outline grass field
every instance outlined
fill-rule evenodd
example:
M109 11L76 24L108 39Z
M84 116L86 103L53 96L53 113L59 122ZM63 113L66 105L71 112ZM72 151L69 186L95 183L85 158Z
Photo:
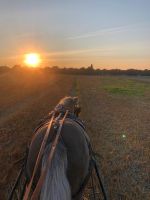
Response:
M0 92L1 96L0 101L0 199L5 200L8 186L16 176L19 165L14 163L20 158L24 152L27 144L31 139L33 131L39 120L52 110L59 100L61 98L67 95L75 95L79 96L81 102L82 108L81 118L85 121L88 133L91 139L92 144L96 152L100 154L99 160L104 181L108 191L111 200L148 200L150 193L150 175L149 171L150 155L149 149L150 145L150 84L149 79L139 78L130 79L126 77L77 76L48 74L35 70L28 70L21 72L13 72L0 75Z

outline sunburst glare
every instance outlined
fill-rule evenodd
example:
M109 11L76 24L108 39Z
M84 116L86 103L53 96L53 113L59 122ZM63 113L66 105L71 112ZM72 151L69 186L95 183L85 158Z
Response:
M27 66L32 67L38 67L41 62L41 59L39 54L35 53L30 53L25 55L25 60L24 61Z

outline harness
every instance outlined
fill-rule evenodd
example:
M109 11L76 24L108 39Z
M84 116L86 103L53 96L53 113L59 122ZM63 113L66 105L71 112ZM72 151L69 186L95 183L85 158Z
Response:
M65 112L63 111L59 113L54 112L53 110L49 115L42 120L40 122L38 126L35 130L34 133L35 133L46 124L48 123L48 127L40 148L36 162L35 166L34 167L33 173L29 183L27 187L26 188L27 179L26 181L22 192L21 199L25 200L29 200L29 196L31 200L37 200L44 180L46 175L47 170L50 165L57 146L59 140L61 136L61 130L65 119L70 119L77 123L84 131L85 127L83 121L79 119L76 115L67 111ZM30 193L31 195L31 189L33 182L34 176L36 172L40 159L45 148L50 131L52 126L53 120L62 120L58 128L57 126L56 134L54 140L53 140L51 149L46 166L46 167L40 176L40 177L34 191L33 192L31 197ZM73 200L74 199L83 192L87 183L92 175L91 176L93 168L94 169L96 173L99 182L100 188L103 194L104 200L108 199L106 194L105 189L101 180L100 174L98 168L90 142L86 135L85 134L85 138L87 142L89 149L90 157L90 161L88 173L84 180L79 189L76 193L72 195ZM13 200L13 193L19 183L19 179L21 179L21 177L25 168L27 157L26 155L25 161L20 172L16 182L10 195L9 200Z
M93 167L92 157L92 153L90 145L89 138L84 134L87 144L89 148L90 158L91 156L90 161L90 163L88 173L86 177L84 178L83 182L80 187L78 191L74 194L72 196L73 199L77 197L80 193L82 193L90 177L91 172ZM62 110L62 111L59 112L59 114L54 112L55 111L53 111L38 124L40 125L36 128L35 133L45 124L49 121L51 117L52 119L55 114L56 121L61 119L64 115L65 117L66 112ZM85 127L84 122L73 113L69 112L68 112L65 118L66 119L70 119L74 121L76 123L85 131ZM34 191L34 194L37 193L37 189L35 193Z

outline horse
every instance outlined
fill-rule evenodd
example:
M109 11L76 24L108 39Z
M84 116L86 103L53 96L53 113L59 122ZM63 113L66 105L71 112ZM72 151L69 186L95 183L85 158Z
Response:
M32 190L34 191L42 171L47 162L50 153L53 140L55 135L57 124L60 114L64 115L65 112L68 111L67 117L64 121L61 131L61 137L58 142L55 153L52 159L51 164L46 173L45 179L42 185L38 199L41 200L81 200L83 193L85 179L87 178L89 172L90 160L90 150L89 146L90 140L85 130L83 123L79 118L81 110L78 97L67 96L61 99L52 112L41 122L39 126L36 130L33 136L30 144L29 149L26 165L26 173L28 181L29 182L31 178L40 148L50 120L53 114L55 115L56 119L52 125L45 148L34 178L33 181Z

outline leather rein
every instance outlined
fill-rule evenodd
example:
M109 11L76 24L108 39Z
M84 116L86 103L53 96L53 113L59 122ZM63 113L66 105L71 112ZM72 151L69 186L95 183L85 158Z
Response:
M24 195L23 200L27 200L29 199L33 200L37 200L39 196L42 186L46 176L47 171L51 164L54 154L55 153L58 142L61 135L61 131L63 126L63 124L66 118L69 111L67 110L64 115L62 119L60 120L60 124L57 131L56 135L53 142L52 143L51 150L49 154L48 160L46 164L41 173L40 177L34 190L31 196L31 192L33 181L34 178L40 162L46 145L50 131L51 131L52 124L55 116L55 111L53 114L47 128L46 133L42 142L39 153L38 154L33 171L32 176L29 183L26 188L25 194ZM61 117L61 112L60 115Z

